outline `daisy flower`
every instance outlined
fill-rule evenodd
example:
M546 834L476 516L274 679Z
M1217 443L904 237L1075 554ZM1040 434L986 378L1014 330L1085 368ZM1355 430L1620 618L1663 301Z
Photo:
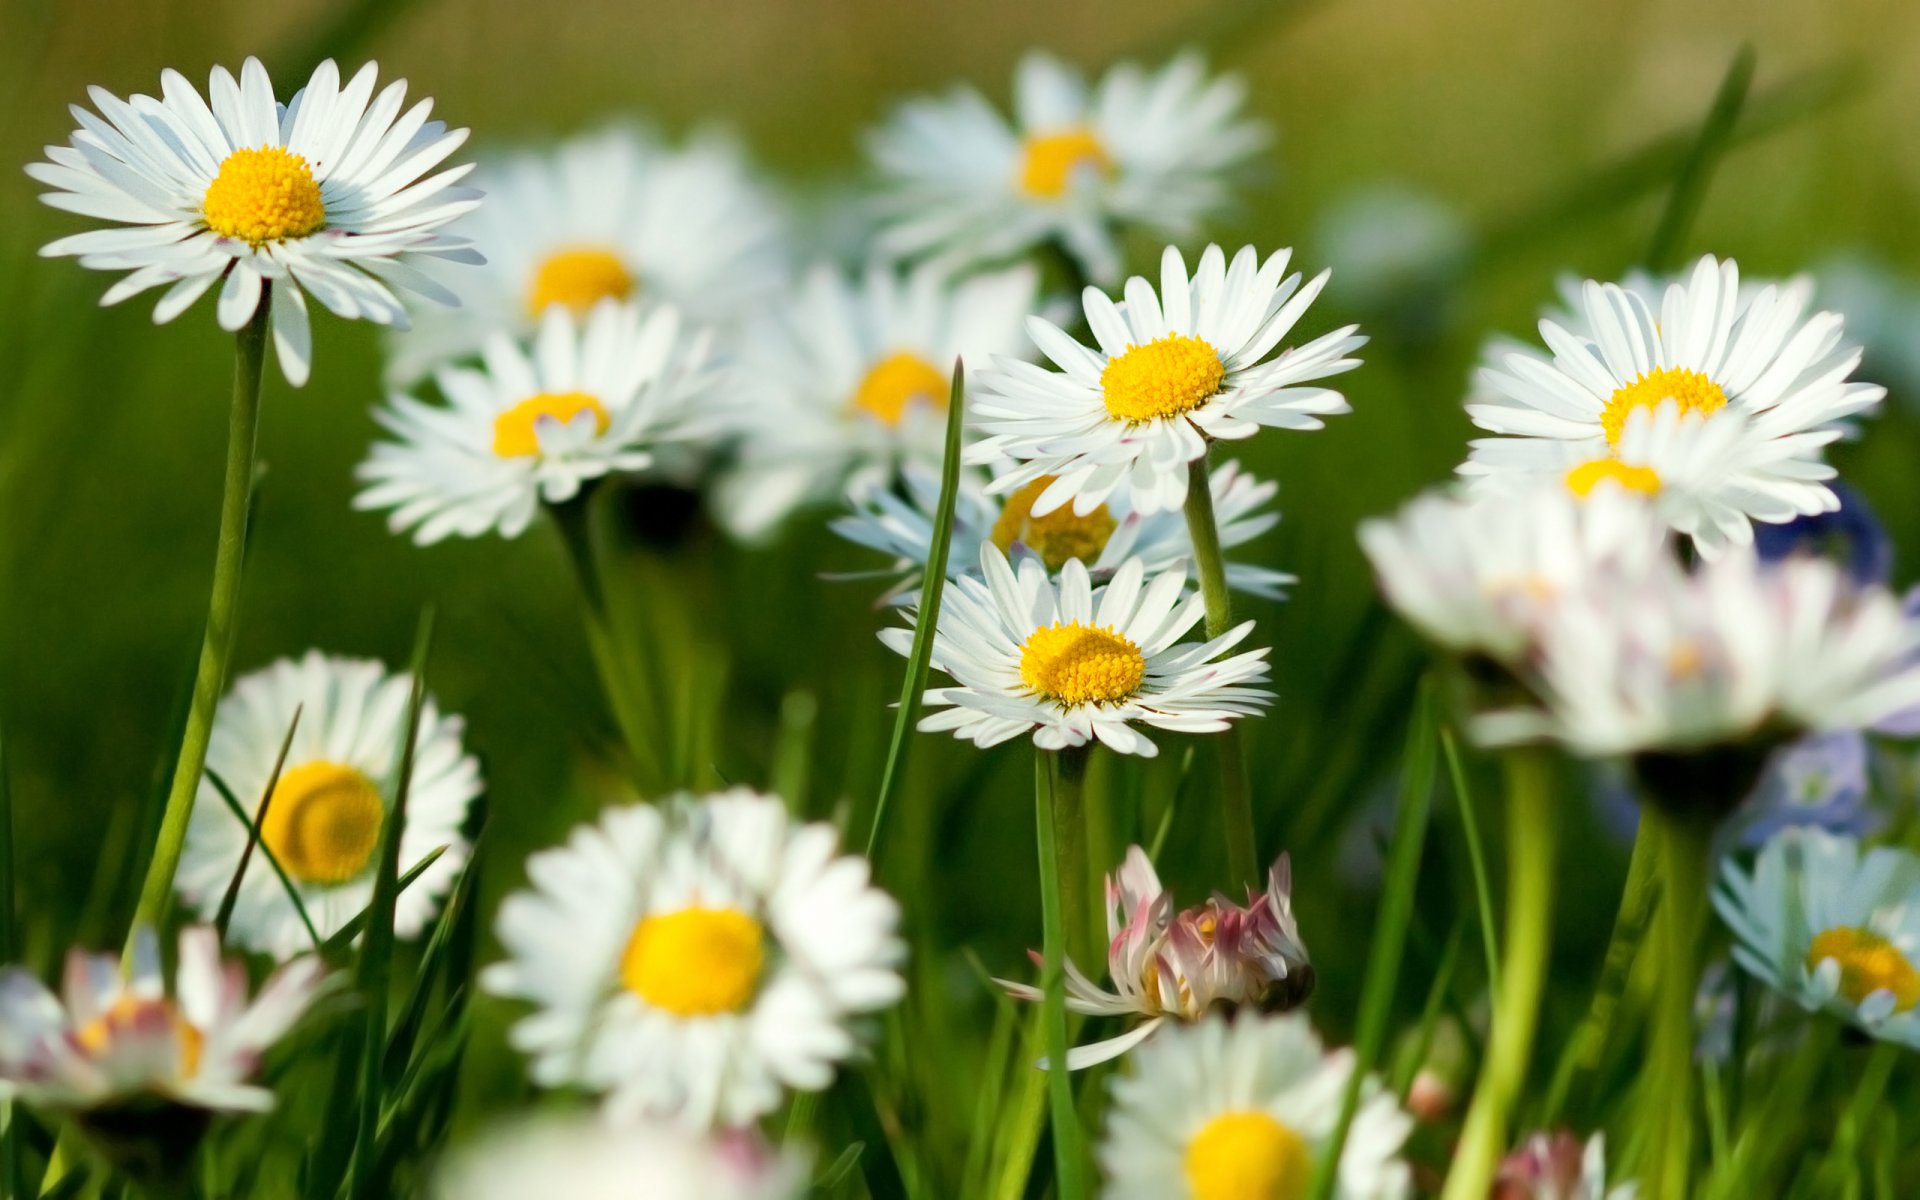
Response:
M1184 593L1185 567L1159 573L1147 584L1144 565L1137 557L1119 565L1108 584L1095 589L1084 562L1068 560L1056 584L1038 558L1024 558L1016 570L991 542L980 550L980 575L957 578L944 594L932 650L932 666L955 679L955 687L928 689L924 703L935 710L918 724L922 731L949 730L983 748L1027 734L1039 748L1055 750L1099 741L1117 752L1153 757L1158 747L1134 727L1138 724L1184 733L1216 732L1266 706L1270 693L1256 686L1268 680L1265 648L1220 658L1252 631L1251 620L1204 644L1178 641L1205 615L1201 596ZM911 653L912 629L889 629L879 636L902 656Z
M461 311L423 313L412 331L389 340L389 382L404 385L453 360L477 354L494 331L531 337L550 307L562 307L583 318L601 300L647 299L672 305L703 325L729 324L773 296L789 272L780 207L731 138L709 133L675 148L642 129L618 125L568 139L549 151L522 152L482 163L473 180L487 191L487 203L453 226L488 259L485 268L463 274Z
M1122 272L1118 231L1130 227L1186 238L1231 201L1230 176L1269 139L1264 125L1243 116L1244 86L1236 77L1209 78L1198 55L1183 54L1155 73L1129 63L1113 67L1090 90L1081 74L1045 53L1033 52L1020 62L1014 78L1014 120L1010 122L971 87L908 102L868 142L885 194L879 248L889 255L927 258L944 273L975 263L1012 258L1046 242L1056 244L1092 279L1112 282Z
M235 682L219 708L207 755L207 771L218 776L259 825L261 841L286 875L319 936L330 937L366 909L372 899L383 827L389 814L405 740L411 681L376 661L309 653L299 660L282 659ZM463 829L470 806L483 787L479 765L462 747L462 718L442 714L430 698L423 707L399 856L403 872L444 846L444 852L396 898L395 931L402 939L417 936L431 923L469 855ZM175 883L184 900L205 918L217 913L251 836L209 779L202 779ZM311 937L278 873L256 853L241 886L227 935L231 942L284 960L313 948ZM293 738L277 783L272 771L291 727Z
M144 1100L207 1111L264 1111L273 1107L273 1093L251 1081L263 1055L303 1014L323 983L323 967L316 957L304 957L284 966L249 1000L246 968L238 961L222 963L218 936L210 926L182 929L176 969L167 978L155 936L144 929L136 936L131 971L122 973L119 955L73 951L68 957L61 995L56 995L20 966L0 970L0 1098L9 1095L42 1109L82 1113Z
M1735 262L1702 258L1686 281L1669 284L1656 302L1639 290L1590 281L1580 290L1578 318L1571 326L1549 319L1539 325L1552 358L1533 352L1509 353L1479 374L1482 401L1467 405L1475 424L1502 437L1477 441L1462 474L1487 477L1515 471L1561 473L1577 462L1622 458L1629 422L1637 411L1670 404L1695 421L1715 423L1737 415L1744 420L1697 507L1673 526L1681 531L1739 545L1752 541L1752 521L1777 523L1838 508L1822 448L1844 434L1846 419L1879 405L1885 389L1848 378L1860 362L1860 350L1842 340L1842 317L1830 312L1806 313L1811 289L1802 282L1742 287Z
M483 970L480 983L495 994L530 1001L537 1011L512 1028L512 1044L533 1058L532 1075L542 1085L578 1084L610 1093L609 1110L614 1116L668 1119L690 1128L747 1124L778 1106L784 1090L819 1091L856 1047L852 1018L893 1004L903 993L897 904L871 885L865 860L837 854L837 834L827 824L795 824L778 798L739 790L609 810L597 823L576 829L567 846L535 854L527 863L532 886L504 901L496 930L510 957Z
M431 100L401 112L407 84L398 80L374 95L377 67L370 63L343 85L333 61L322 62L305 86L282 106L260 61L248 58L238 81L222 66L212 71L206 100L175 70L162 72L160 99L140 94L125 101L95 86L88 92L100 115L73 106L80 129L27 172L52 190L41 198L55 207L113 223L115 227L66 236L43 247L43 256L75 255L88 268L128 272L102 298L109 305L158 286L167 288L153 311L156 322L170 321L218 282L220 327L235 332L252 320L271 283L273 341L285 377L297 387L309 376L311 338L304 297L308 293L336 315L404 328L409 318L393 287L456 306L454 294L419 268L418 259L479 264L482 256L442 227L478 205L480 192L455 185L472 164L427 175L463 143L467 133L428 119Z
M1270 869L1265 893L1251 893L1244 908L1217 893L1205 903L1176 913L1143 848L1132 845L1120 870L1107 878L1109 950L1108 971L1114 991L1100 989L1069 960L1065 965L1068 1009L1089 1015L1142 1017L1147 1019L1126 1034L1068 1052L1069 1071L1113 1059L1147 1039L1171 1017L1194 1023L1219 1008L1250 1006L1268 1011L1302 1005L1314 987L1314 973L1290 907L1290 862L1284 854ZM1015 998L1038 1003L1045 995L1040 988L996 980Z
M1628 1182L1607 1190L1604 1135L1596 1133L1583 1144L1569 1131L1562 1130L1550 1135L1541 1131L1530 1135L1501 1164L1490 1200L1634 1200L1638 1187Z
M1734 935L1733 956L1741 968L1808 1011L1825 1011L1877 1037L1920 1049L1920 862L1920 858L1905 849L1886 847L1864 849L1856 839L1808 827L1783 830L1762 847L1750 875L1730 858L1724 862L1712 902Z
M1135 511L1149 513L1179 508L1186 498L1190 463L1205 457L1210 441L1248 439L1262 426L1309 430L1322 427L1321 416L1350 410L1338 391L1302 385L1358 366L1347 354L1365 343L1352 325L1268 358L1307 310L1329 278L1325 271L1303 286L1300 273L1286 274L1291 251L1279 251L1261 262L1252 247L1241 248L1229 265L1219 246L1208 246L1190 280L1178 249L1165 249L1158 296L1146 278L1129 279L1122 306L1094 287L1084 291L1083 307L1098 348L1084 346L1041 317L1028 318L1028 335L1059 371L1005 359L977 376L972 416L988 437L970 450L968 460L987 464L1006 457L1019 465L997 477L991 490L1011 493L1046 475L1055 478L1032 505L1034 513L1049 513L1072 499L1076 511L1085 515L1123 486Z
M356 473L364 486L353 502L356 509L389 509L388 526L426 546L452 535L518 537L544 504L559 504L575 498L585 485L606 475L647 470L663 448L697 436L706 428L693 405L712 395L716 380L708 364L708 335L686 330L677 311L603 301L583 318L558 305L547 310L533 344L524 347L502 332L490 336L481 366L447 365L434 374L444 406L396 392L376 417L394 438L375 445Z
M922 269L904 275L875 264L855 281L824 265L808 273L789 302L769 310L741 333L738 394L732 416L742 440L736 466L720 481L716 496L720 516L738 537L759 538L800 505L837 497L846 486L890 479L899 463L916 461L937 464L943 456L946 409L955 359L981 365L988 356L1012 354L1020 347L1022 323L1035 302L1036 274L1025 266L952 284Z
M1107 1200L1240 1200L1244 1197L1298 1197L1308 1193L1316 1164L1334 1129L1353 1064L1351 1051L1326 1052L1305 1016L1298 1014L1264 1016L1245 1011L1233 1020L1218 1015L1166 1031L1133 1056L1134 1071L1112 1081L1112 1106L1098 1155L1108 1181ZM1399 1200L1411 1193L1410 1169L1398 1156L1413 1123L1375 1079L1369 1076L1337 1165L1333 1196L1340 1200Z
M456 1151L437 1176L431 1194L441 1200L523 1200L532 1195L556 1195L579 1200L802 1200L809 1182L807 1158L787 1148L774 1148L751 1129L707 1134L651 1123L614 1127L598 1120L545 1118L499 1128Z

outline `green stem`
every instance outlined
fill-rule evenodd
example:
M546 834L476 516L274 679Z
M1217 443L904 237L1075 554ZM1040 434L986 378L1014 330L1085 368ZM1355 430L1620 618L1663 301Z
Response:
M1655 913L1654 943L1661 967L1653 1004L1653 1030L1643 1077L1646 1084L1643 1100L1652 1162L1641 1178L1648 1200L1682 1200L1691 1195L1694 1125L1693 1012L1699 976L1698 943L1705 919L1710 821L1697 814L1671 810L1658 803L1644 803L1642 820L1655 844L1662 876L1661 901Z
M1211 489L1208 454L1190 462L1185 512L1206 611L1205 627L1208 640L1221 637L1233 627L1231 601ZM1257 839L1244 751L1236 726L1230 727L1218 740L1221 787L1220 800L1230 876L1236 885L1256 885L1259 877Z
M1084 794L1090 746L1067 748L1053 754L1054 769L1052 813L1055 857L1059 872L1065 956L1086 967L1091 961L1092 934L1086 812Z
M1060 815L1053 780L1059 769L1051 752L1036 752L1036 830L1038 841L1043 930L1043 1016L1056 1171L1055 1196L1060 1200L1083 1200L1085 1193L1080 1131L1067 1062L1068 1043L1064 985L1064 930L1060 857L1055 834Z
M1540 1004L1551 935L1551 909L1557 823L1551 792L1550 763L1538 750L1523 749L1507 754L1508 888L1500 991L1488 1049L1442 1200L1485 1200L1506 1144L1508 1118L1527 1075Z

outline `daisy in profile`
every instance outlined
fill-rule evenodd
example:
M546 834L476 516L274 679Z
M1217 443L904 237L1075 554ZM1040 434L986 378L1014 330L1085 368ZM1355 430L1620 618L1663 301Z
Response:
M707 1134L651 1123L613 1127L602 1121L576 1117L535 1119L497 1129L456 1151L437 1175L431 1195L442 1200L522 1200L535 1195L552 1195L581 1200L799 1200L808 1193L808 1161L788 1147L774 1148L752 1129Z
M789 272L780 205L730 138L711 133L674 147L642 128L615 126L571 138L549 151L526 151L482 163L473 180L487 192L487 202L453 227L488 259L483 269L462 274L460 311L422 313L412 330L389 340L388 380L408 384L447 362L480 352L491 332L531 336L550 307L559 306L582 318L600 301L645 299L672 305L702 325L730 324L773 296Z
M1114 67L1090 88L1081 73L1042 52L1032 52L1016 68L1011 123L971 87L908 102L868 142L885 194L880 249L889 255L926 259L944 273L979 262L1009 259L1050 241L1063 249L1089 278L1110 283L1121 276L1120 230L1134 227L1172 238L1186 237L1230 203L1232 177L1269 139L1267 129L1243 114L1245 88L1236 77L1209 77L1200 57L1186 53L1155 72L1128 63Z
M846 487L890 480L899 465L911 462L938 464L943 454L946 410L955 360L964 358L977 369L991 356L1012 354L1020 347L1022 323L1035 302L1036 274L1025 266L952 283L923 270L902 274L873 265L855 280L825 265L808 274L789 301L769 310L742 332L732 422L741 439L736 466L719 483L716 498L720 517L738 537L760 538L799 505L840 498Z
M1641 411L1671 406L1691 421L1711 424L1738 417L1741 423L1715 458L1719 469L1693 485L1703 493L1700 509L1674 527L1712 542L1750 543L1753 521L1776 523L1838 509L1823 448L1844 434L1847 419L1878 406L1885 389L1849 378L1860 362L1860 349L1843 341L1841 316L1830 312L1806 313L1811 290L1803 283L1742 285L1735 262L1702 258L1687 279L1668 284L1655 301L1645 281L1637 289L1590 281L1580 290L1578 316L1571 326L1543 319L1539 330L1551 354L1510 352L1478 375L1481 401L1467 405L1475 424L1501 437L1477 441L1461 473L1484 478L1512 471L1562 473L1581 462L1633 461L1628 443L1631 420Z
M1234 1020L1216 1014L1191 1025L1169 1029L1132 1056L1133 1072L1113 1079L1111 1108L1098 1157L1108 1181L1107 1200L1241 1200L1248 1197L1296 1198L1309 1194L1317 1163L1332 1135L1353 1065L1351 1051L1327 1052L1304 1015L1240 1013ZM1399 1154L1413 1123L1375 1079L1369 1076L1335 1170L1335 1200L1398 1200L1411 1194L1411 1173Z
M288 878L286 883L256 852L242 882L227 934L231 942L285 960L312 949L312 937L287 891L290 883L319 936L328 938L365 910L372 900L382 834L395 799L393 790L405 741L411 682L378 662L310 653L298 660L284 659L236 681L219 708L206 763L259 824L261 841ZM399 857L403 873L444 846L444 852L396 898L395 931L402 938L415 937L430 925L469 854L463 830L470 806L484 786L477 761L463 749L461 718L442 714L430 698L423 708ZM209 780L202 779L175 885L191 908L211 920L239 867L250 833ZM272 772L290 727L294 735L277 782Z
M1031 317L1026 326L1036 346L1059 370L1004 359L977 376L972 415L987 437L969 451L969 461L990 464L1004 458L1015 461L991 486L996 493L1016 492L1044 476L1054 479L1031 504L1034 514L1047 514L1069 502L1084 516L1119 491L1142 514L1178 509L1186 498L1191 463L1205 458L1211 441L1248 439L1262 427L1318 430L1324 415L1350 411L1340 392L1304 385L1359 365L1349 354L1365 342L1350 325L1269 358L1314 301L1329 278L1326 271L1303 285L1300 273L1286 274L1291 251L1279 251L1262 262L1252 247L1244 247L1229 261L1217 245L1207 247L1191 279L1179 250L1169 246L1162 257L1160 293L1142 276L1127 281L1123 305L1091 287L1082 302L1097 347L1084 346L1041 317Z
M984 748L1027 734L1042 749L1056 750L1098 741L1117 752L1153 757L1158 747L1135 727L1139 724L1182 733L1217 732L1268 704L1266 648L1221 658L1253 630L1251 620L1208 642L1180 642L1205 614L1199 594L1184 594L1185 567L1157 574L1149 583L1141 560L1127 559L1104 586L1095 589L1084 562L1069 559L1055 583L1040 560L1027 556L1016 570L991 542L981 549L979 575L957 578L946 592L932 649L932 666L955 679L954 687L929 689L924 702L937 710L919 722L921 731L949 731ZM883 642L903 655L911 653L912 629L890 629L881 633Z
M480 192L456 185L471 163L431 174L467 137L429 118L430 100L402 112L407 84L397 80L375 94L376 67L370 63L343 84L333 61L324 62L288 103L279 104L264 66L249 57L237 80L222 66L213 69L206 99L177 71L162 72L160 99L140 94L124 101L97 87L89 91L99 116L75 105L71 112L82 127L27 172L50 188L45 203L110 223L115 227L70 235L44 246L42 255L76 255L84 267L128 272L102 299L111 304L156 287L166 288L153 312L156 322L170 321L218 282L220 327L233 332L248 324L270 289L273 340L284 375L296 387L307 379L312 351L305 295L342 317L404 328L409 318L396 287L454 306L455 295L419 268L423 259L478 264L482 257L443 227L478 205Z
M353 504L360 510L389 509L388 526L425 546L453 535L518 537L543 505L570 501L587 484L610 474L637 472L653 466L663 445L698 436L703 426L694 406L712 395L716 382L708 362L706 333L689 331L672 308L643 308L608 300L581 318L562 306L549 308L530 347L496 331L487 342L481 366L444 365L434 376L444 405L396 392L376 417L394 438L376 445L356 472L363 485Z
M1730 858L1724 863L1712 901L1734 936L1733 958L1742 969L1808 1011L1829 1013L1875 1037L1920 1049L1920 884L1920 857L1898 847L1863 848L1855 838L1804 826L1779 832L1761 848L1751 874Z
M778 798L739 790L608 810L597 823L576 829L568 844L529 859L531 887L506 899L496 929L509 957L482 971L481 985L495 994L528 1001L538 1010L513 1027L511 1042L532 1058L532 1077L545 1086L575 1084L610 1093L609 1113L618 1118L657 1118L691 1128L745 1125L775 1108L786 1091L819 1091L857 1046L853 1020L894 1003L903 993L897 904L871 885L866 861L837 853L837 834L827 824L795 824Z

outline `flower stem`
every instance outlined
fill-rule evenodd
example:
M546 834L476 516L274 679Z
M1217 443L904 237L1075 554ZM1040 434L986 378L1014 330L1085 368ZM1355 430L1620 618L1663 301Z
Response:
M1232 628L1231 600L1210 483L1209 454L1190 461L1185 513L1195 556L1206 614L1205 629L1209 640L1220 637ZM1251 885L1258 882L1257 838L1244 753L1237 726L1231 726L1219 737L1220 797L1230 877L1236 885Z
M1085 1193L1080 1131L1067 1062L1068 1043L1064 985L1064 930L1061 875L1061 848L1057 843L1056 832L1061 808L1053 781L1062 771L1052 752L1041 750L1036 757L1036 825L1041 888L1043 935L1043 1018L1056 1171L1055 1196L1060 1200L1083 1200Z
M1054 769L1051 813L1054 830L1054 851L1059 873L1065 956L1084 965L1091 961L1092 935L1086 817L1084 789L1090 746L1066 748L1053 754Z
M1500 988L1488 1051L1443 1194L1443 1200L1483 1200L1489 1193L1506 1142L1508 1118L1527 1075L1548 957L1557 820L1550 791L1550 763L1539 750L1521 749L1506 755L1508 840L1507 889Z
M1693 1012L1699 976L1698 945L1707 899L1707 854L1712 821L1696 813L1670 809L1658 803L1646 803L1642 817L1659 855L1658 869L1664 877L1660 902L1655 914L1654 942L1661 966L1654 1000L1652 1036L1643 1077L1646 1087L1643 1099L1648 1126L1651 1161L1641 1176L1648 1200L1683 1200L1691 1194L1694 1125Z

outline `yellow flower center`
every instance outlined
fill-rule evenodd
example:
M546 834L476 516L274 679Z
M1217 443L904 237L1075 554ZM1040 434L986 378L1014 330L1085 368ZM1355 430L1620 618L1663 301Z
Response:
M1629 417L1636 408L1653 408L1670 399L1678 403L1684 415L1709 416L1726 405L1727 399L1721 387L1701 373L1685 368L1655 368L1615 391L1604 407L1600 419L1608 444L1617 448Z
M619 974L625 986L649 1005L682 1017L707 1017L743 1011L753 997L765 964L764 931L759 921L737 910L691 907L675 912L644 917L635 927L623 956Z
M534 275L528 294L528 309L537 317L554 305L564 306L577 314L586 312L603 299L625 300L633 294L637 280L617 254L602 248L578 247L556 251L541 262Z
M205 1037L196 1027L183 1018L172 1001L165 999L141 999L123 993L113 1004L75 1032L75 1038L81 1049L96 1060L105 1059L117 1040L139 1031L145 1038L149 1020L147 1014L157 1010L171 1027L179 1054L177 1072L180 1077L191 1077L196 1073L203 1054Z
M376 785L358 769L318 759L284 771L273 789L261 827L261 838L284 870L293 878L305 883L327 885L342 883L359 875L371 862L378 847L386 811Z
M499 414L494 421L493 451L498 457L507 458L536 456L540 452L538 424L541 418L551 418L563 424L570 423L583 413L593 413L597 433L605 433L611 424L609 414L596 397L582 392L539 393Z
M1300 1134L1264 1112L1238 1111L1219 1114L1188 1142L1185 1157L1185 1170L1193 1200L1305 1200L1312 1171L1311 1151Z
M324 226L325 208L318 185L305 158L275 146L236 150L223 161L203 197L202 210L207 227L223 236L243 239L256 247L268 242L304 237Z
M1849 927L1837 927L1818 934L1813 940L1806 956L1808 970L1815 970L1826 959L1837 960L1841 970L1840 993L1857 1005L1877 991L1886 990L1895 995L1895 1012L1912 1011L1920 1001L1920 972L1902 952L1884 937L1868 930Z
M1566 473L1565 484L1576 496L1585 498L1603 483L1610 482L1630 491L1651 495L1657 494L1663 485L1659 474L1651 468L1625 464L1616 459L1602 458L1579 464Z
M1020 188L1029 195L1043 199L1057 199L1064 195L1076 174L1086 169L1109 176L1114 168L1113 160L1092 130L1082 126L1047 134L1036 134L1025 139L1020 169Z
M919 403L943 409L948 401L949 381L941 371L923 358L908 352L898 352L875 363L860 383L851 406L890 426L898 426L911 405Z
M1116 419L1136 423L1177 416L1195 410L1219 392L1226 372L1215 349L1200 338L1172 333L1143 345L1132 345L1121 355L1108 361L1101 375L1106 410Z
M1116 523L1105 503L1084 516L1075 514L1071 503L1063 505L1044 515L1034 516L1030 509L1043 491L1054 482L1053 477L1043 476L1017 490L1008 498L991 531L991 541L1004 552L1018 542L1039 555L1049 571L1058 571L1072 558L1091 565L1098 558L1116 528Z
M1022 680L1030 688L1066 706L1119 703L1137 693L1145 675L1145 658L1135 643L1110 629L1069 622L1035 629L1022 646L1020 669Z

